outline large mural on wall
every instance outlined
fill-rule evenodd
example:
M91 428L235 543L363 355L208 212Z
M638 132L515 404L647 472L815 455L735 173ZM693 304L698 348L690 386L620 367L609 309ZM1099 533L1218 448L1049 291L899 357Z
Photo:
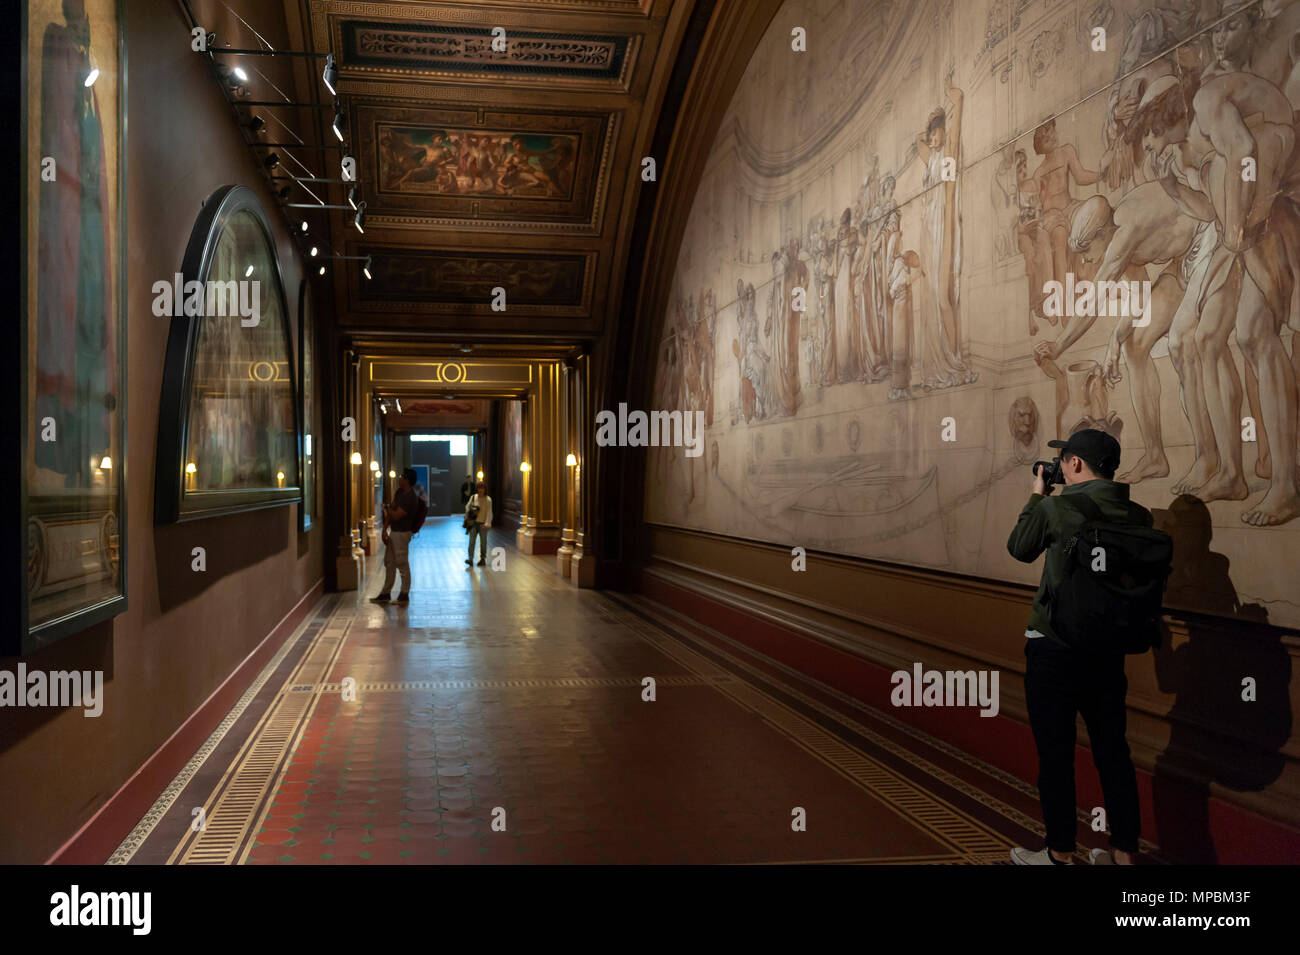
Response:
M692 459L679 448L650 449L646 520L796 546L1014 581L1035 581L1038 569L1010 559L1005 541L1029 492L1031 463L1050 454L1046 441L1086 426L1107 429L1124 447L1119 476L1180 543L1169 605L1299 626L1300 490L1297 485L1297 378L1300 374L1300 155L1292 111L1300 107L1300 3L1287 0L921 0L906 4L809 0L783 6L750 63L715 140L678 255L673 294L659 337L653 408L704 411L706 454ZM807 52L791 49L794 28L806 30Z

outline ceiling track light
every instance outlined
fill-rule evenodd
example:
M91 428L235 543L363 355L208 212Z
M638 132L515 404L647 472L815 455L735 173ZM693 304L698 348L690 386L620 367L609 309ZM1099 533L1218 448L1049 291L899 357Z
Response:
M324 84L332 96L337 95L336 91L337 75L337 67L332 52L327 55L326 64L323 71L322 77Z
M367 280L373 279L371 268L372 266L372 256L368 254L363 256L359 255L349 255L335 254L327 257L334 260L344 260L359 261L363 263L361 270Z
M358 205L358 210L354 218L354 225L358 232L364 234L364 219L366 203L364 200Z
M272 152L265 157L264 164L268 170L276 168L280 163L280 158L278 153Z
M340 142L344 141L344 128L345 124L344 115L340 107L336 103L334 119L331 127L336 137Z
M249 130L254 133L261 132L266 124L263 117L256 115L252 115L246 125Z
M347 200L353 210L359 210L359 206L358 201L360 197L360 191L358 186L354 185L349 190Z

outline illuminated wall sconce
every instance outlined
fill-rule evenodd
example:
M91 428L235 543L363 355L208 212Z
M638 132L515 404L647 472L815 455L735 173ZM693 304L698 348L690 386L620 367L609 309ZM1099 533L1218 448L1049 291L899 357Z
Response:
M284 487L285 476L283 471L277 472L277 487Z
M480 470L477 473L477 480L482 481L484 477L484 472Z
M370 460L370 470L373 472L378 472L380 469L378 462L374 460Z
M185 467L186 483L187 490L195 488L197 466L192 462L188 462Z
M99 469L107 471L112 469L113 466L111 456L105 455L101 460L99 464Z
M391 480L392 479L396 478L396 473L393 469L388 472L388 476Z
M531 467L527 461L523 461L520 465L520 472L527 473L531 471Z
M350 457L350 463L353 465L359 465L362 463L362 459L360 453L356 451L353 451Z
M566 467L576 467L578 462L575 454L571 452L567 455L566 462Z

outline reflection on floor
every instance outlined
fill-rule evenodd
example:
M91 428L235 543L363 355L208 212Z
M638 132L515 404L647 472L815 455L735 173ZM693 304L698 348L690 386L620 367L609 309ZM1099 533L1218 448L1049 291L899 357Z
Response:
M465 568L463 533L456 518L432 518L410 548L415 583L409 605L375 605L383 561L372 559L365 593L328 595L109 861L116 863L390 864L395 863L773 863L784 862L1005 863L1012 844L1043 845L1033 789L939 742L723 639L707 642L665 626L662 611L634 597L574 589L554 573L554 559L521 555L503 533L493 532L491 545L504 547L505 569ZM1080 824L1081 858L1103 839ZM647 676L655 679L654 701L645 701Z

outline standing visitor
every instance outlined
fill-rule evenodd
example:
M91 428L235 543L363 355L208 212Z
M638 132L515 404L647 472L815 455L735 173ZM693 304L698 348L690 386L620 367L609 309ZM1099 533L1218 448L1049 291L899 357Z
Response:
M486 491L485 483L481 481L477 485L477 492L467 501L465 521L469 536L468 554L465 564L472 567L475 542L477 536L480 551L479 566L484 566L487 548L487 532L492 520L492 500Z
M383 590L371 601L381 603L389 602L396 575L400 569L405 589L396 598L399 603L408 603L411 586L411 575L408 557L408 548L420 502L412 486L418 477L414 469L408 467L402 471L392 503L383 505L383 525L382 540L385 546L384 561L386 574Z

